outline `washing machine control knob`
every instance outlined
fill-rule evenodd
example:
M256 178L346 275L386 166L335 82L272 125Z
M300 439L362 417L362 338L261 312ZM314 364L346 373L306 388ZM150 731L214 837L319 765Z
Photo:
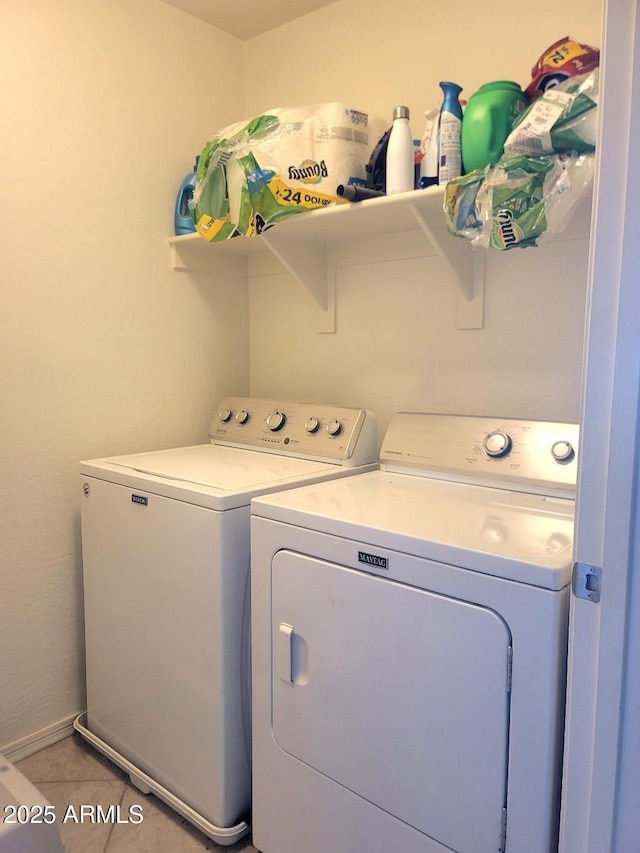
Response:
M326 429L327 433L331 436L338 436L342 430L342 426L341 422L337 419L332 419L327 425Z
M283 412L276 410L267 417L266 422L267 426L272 432L276 432L282 428L286 422L286 416Z
M559 462L566 462L571 460L574 455L574 449L571 443L564 440L556 441L552 446L551 453L554 459Z
M508 434L499 430L488 433L483 439L482 446L485 453L490 457L495 458L499 458L508 454L512 446L512 440Z
M314 417L309 417L305 423L305 429L308 433L312 434L318 431L320 424L318 418Z
M226 423L230 420L232 416L232 412L229 409L225 409L219 412L219 418L222 423Z
M249 412L245 410L241 410L236 414L235 419L239 424L243 425L247 423L249 419Z

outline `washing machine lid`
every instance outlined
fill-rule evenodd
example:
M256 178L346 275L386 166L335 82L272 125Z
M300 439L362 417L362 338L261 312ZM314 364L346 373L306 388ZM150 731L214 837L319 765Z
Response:
M111 458L112 463L138 472L168 479L177 480L227 491L252 489L267 483L276 484L291 477L302 478L326 470L327 463L303 460L264 453L217 446L207 444L177 449Z
M334 464L211 444L186 447L80 462L81 473L151 492L222 510L247 505L253 496L278 489L285 489L349 472L355 469L344 469ZM364 471L373 466L365 466Z
M341 537L384 549L403 552L495 576L554 590L562 589L570 582L573 536L574 500L519 492L379 470L338 481L261 497L251 503L254 515Z

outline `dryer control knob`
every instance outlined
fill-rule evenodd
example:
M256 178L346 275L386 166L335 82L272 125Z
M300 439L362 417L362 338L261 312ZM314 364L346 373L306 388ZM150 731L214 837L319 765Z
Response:
M286 416L283 412L276 410L267 417L266 422L267 426L272 432L276 432L282 428L286 422Z
M342 430L342 424L338 419L334 419L328 423L326 429L327 433L331 436L338 436Z
M231 419L232 415L232 411L228 409L226 409L219 412L219 418L222 423L226 423Z
M500 430L491 432L484 437L482 444L483 450L489 457L498 458L507 455L511 449L512 445L511 437L506 433Z
M571 460L574 455L574 449L571 443L567 441L562 440L556 442L552 445L551 452L554 459L559 462L566 462Z
M318 431L320 424L318 418L314 417L309 417L305 423L305 430L309 433L314 433Z
M249 419L249 412L245 410L241 410L241 411L237 413L235 419L239 424L243 425L247 423Z

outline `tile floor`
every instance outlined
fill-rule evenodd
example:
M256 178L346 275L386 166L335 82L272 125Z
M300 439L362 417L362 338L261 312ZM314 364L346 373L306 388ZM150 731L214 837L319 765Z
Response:
M58 823L66 853L195 853L199 851L212 851L234 853L258 853L248 837L230 846L219 846L170 809L153 795L144 795L131 785L127 775L82 740L81 736L75 734L16 763L16 767L41 791L48 801L54 805L57 815L64 815L69 805L73 805L76 814L80 814L79 807L84 804L101 805L105 811L111 805L120 805L120 816L128 816L130 805L141 805L143 820L139 823L112 823L96 824L67 821Z

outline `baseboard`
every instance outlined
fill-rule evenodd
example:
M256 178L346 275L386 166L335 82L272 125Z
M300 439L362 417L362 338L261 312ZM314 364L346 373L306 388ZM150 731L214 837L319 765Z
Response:
M6 757L10 762L15 763L71 735L74 730L73 723L79 712L76 712L51 725L5 745L0 748L0 753Z

